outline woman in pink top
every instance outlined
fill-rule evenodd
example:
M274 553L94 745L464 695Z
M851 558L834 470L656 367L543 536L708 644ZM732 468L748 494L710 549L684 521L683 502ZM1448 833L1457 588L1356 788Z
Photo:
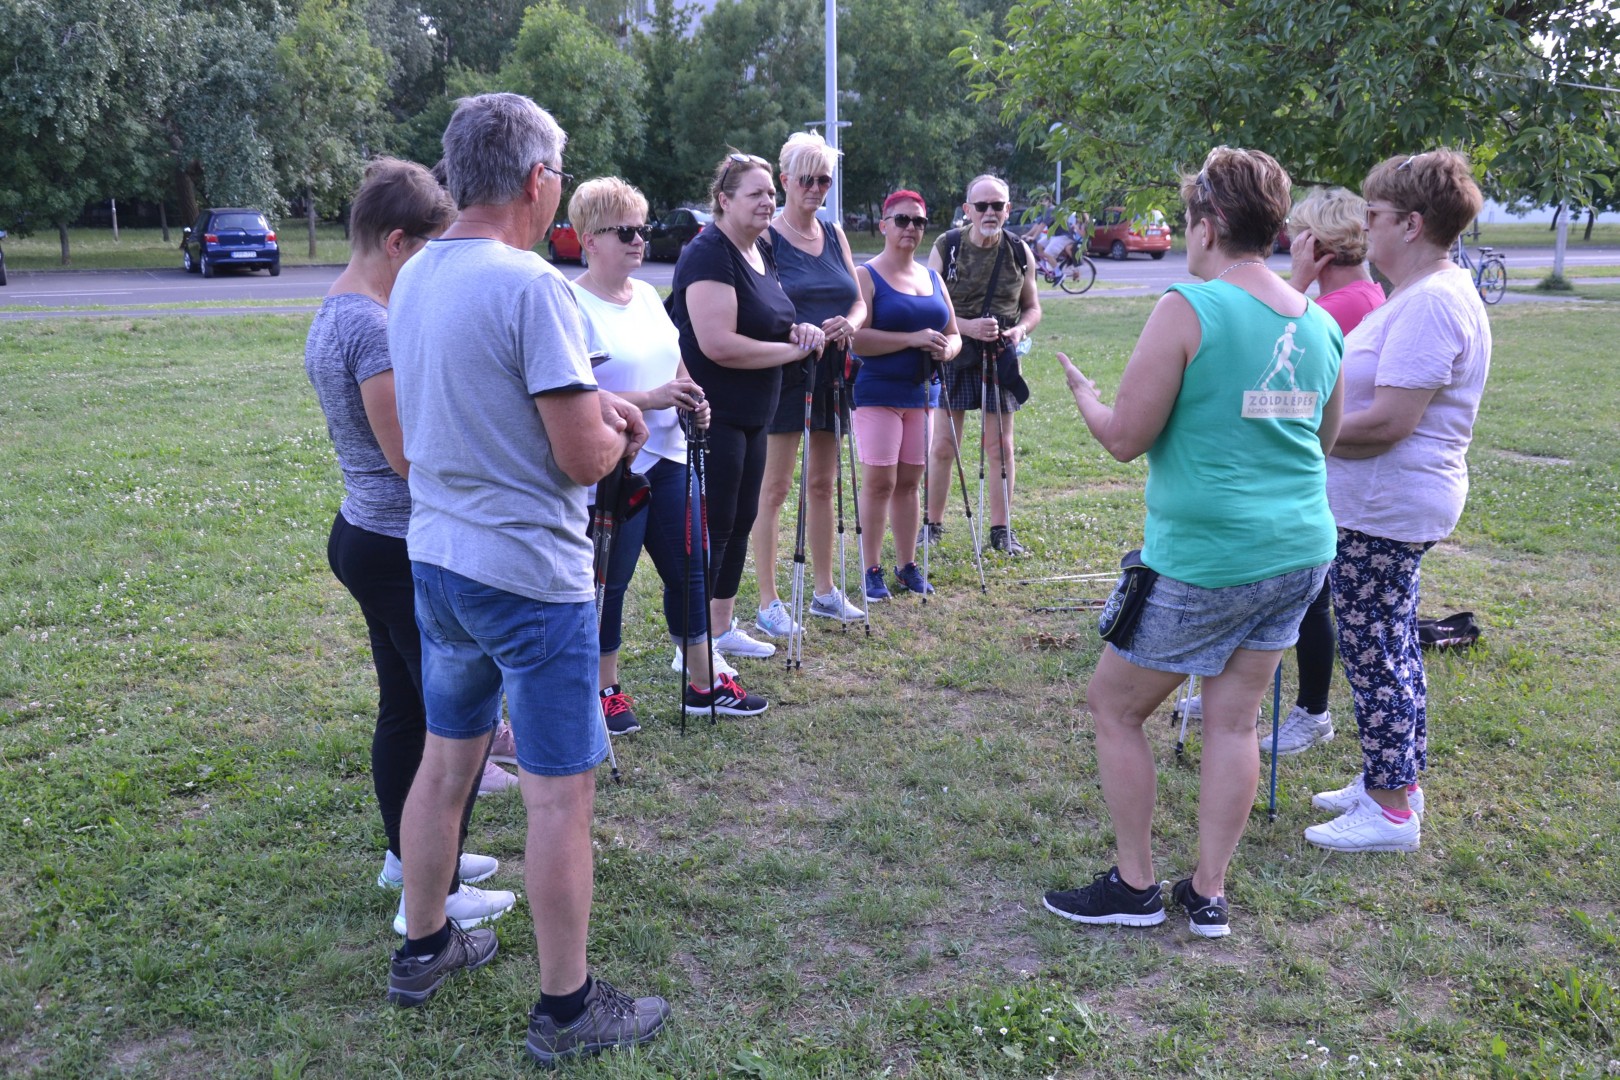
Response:
M1367 206L1364 199L1343 187L1313 190L1289 215L1296 228L1291 249L1291 285L1303 294L1313 282L1318 286L1318 302L1335 320L1347 336L1365 316L1385 302L1384 289L1373 280L1367 263L1368 241L1364 224Z

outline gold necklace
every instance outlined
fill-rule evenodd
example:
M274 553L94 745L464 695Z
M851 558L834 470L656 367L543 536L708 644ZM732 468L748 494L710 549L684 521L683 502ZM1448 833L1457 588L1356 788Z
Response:
M1264 265L1263 260L1252 259L1240 261L1232 264L1216 275L1216 280L1222 279L1233 270L1248 265Z
M798 229L788 220L787 216L785 212L776 219L795 234L808 243L814 243L821 239L822 234L819 227L814 235L808 235Z

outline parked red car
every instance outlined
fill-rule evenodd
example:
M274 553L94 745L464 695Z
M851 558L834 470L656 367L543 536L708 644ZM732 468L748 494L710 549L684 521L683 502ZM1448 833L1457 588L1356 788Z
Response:
M1157 260L1162 259L1171 247L1171 230L1161 211L1154 210L1134 218L1126 218L1123 207L1109 207L1094 223L1087 240L1087 253L1123 261L1132 252L1142 252Z
M554 224L548 236L548 255L551 262L556 263L560 261L582 262L582 250L576 230L569 222L564 221Z

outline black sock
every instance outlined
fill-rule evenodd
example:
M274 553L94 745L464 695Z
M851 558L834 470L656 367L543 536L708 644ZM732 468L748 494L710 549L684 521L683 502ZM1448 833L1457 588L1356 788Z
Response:
M450 942L449 923L447 919L437 932L420 939L407 938L399 951L399 955L403 958L432 956L443 950Z
M562 995L549 995L542 992L538 1007L540 1012L551 1017L559 1027L563 1027L575 1021L584 1011L586 998L593 984L592 978L588 975L583 985L573 993Z

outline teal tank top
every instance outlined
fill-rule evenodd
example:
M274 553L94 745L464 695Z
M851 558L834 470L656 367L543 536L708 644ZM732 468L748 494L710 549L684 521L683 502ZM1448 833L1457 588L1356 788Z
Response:
M1301 316L1285 317L1233 284L1217 281L1170 287L1191 304L1202 328L1200 348L1185 369L1182 387L1163 431L1148 451L1147 510L1142 561L1161 574L1208 589L1242 585L1330 561L1336 553L1336 531L1326 496L1325 460L1317 436L1325 406L1337 382L1344 338L1333 319L1312 301Z

